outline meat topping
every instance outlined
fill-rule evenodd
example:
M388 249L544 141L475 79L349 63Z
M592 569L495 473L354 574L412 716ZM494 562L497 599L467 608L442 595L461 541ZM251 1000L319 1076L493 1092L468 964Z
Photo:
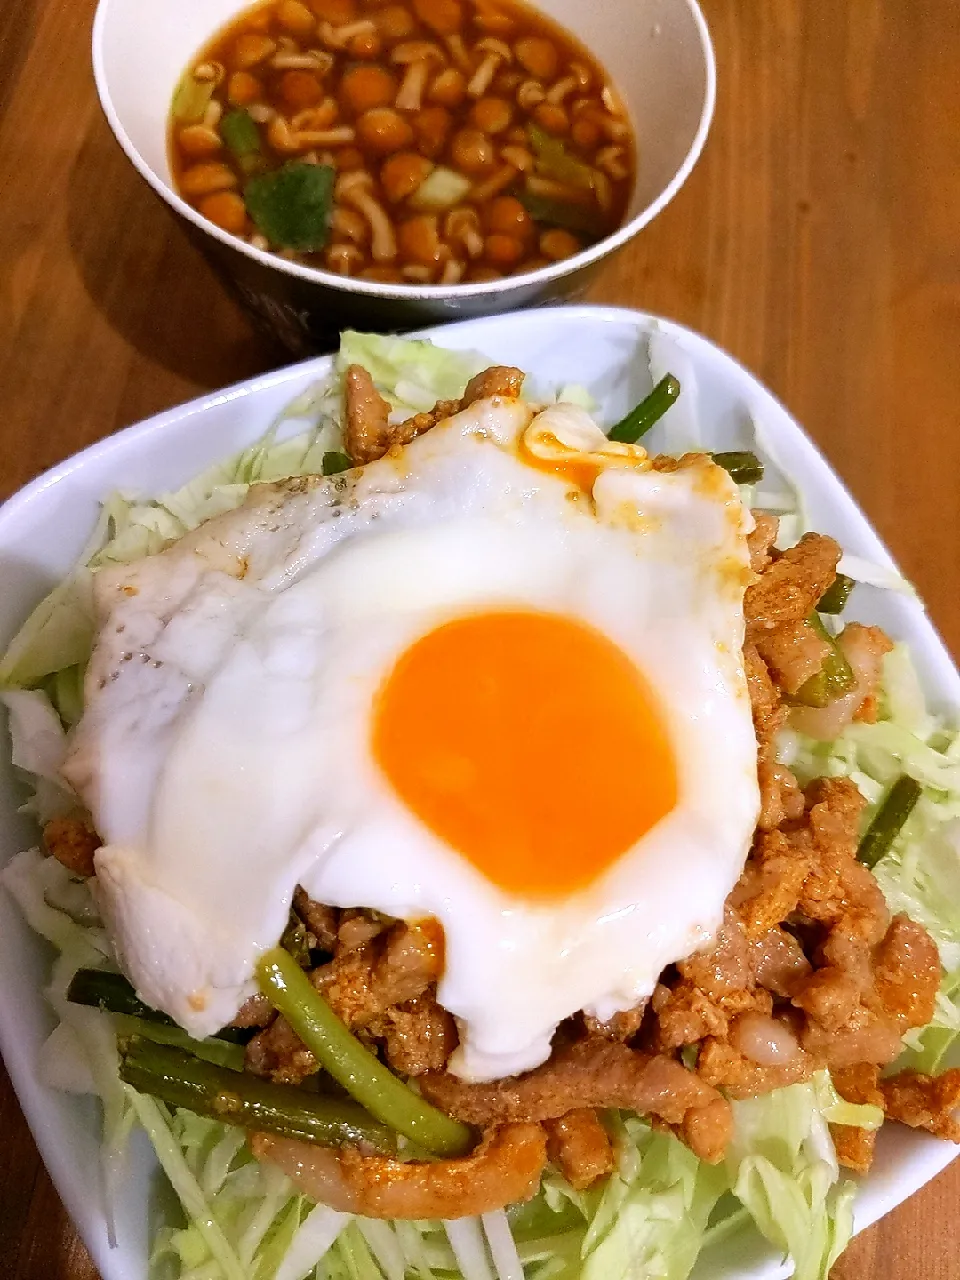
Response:
M954 1068L934 1077L912 1070L903 1071L879 1082L885 1112L888 1117L915 1128L921 1128L938 1136L956 1142L960 1142L960 1069Z
M848 1022L860 1002L860 990L857 982L843 970L829 965L817 970L801 981L795 989L792 1003L818 1022L826 1031L836 1031Z
M273 1019L274 1015L273 1007L268 998L260 993L248 997L229 1026L239 1029L260 1028L267 1026Z
M618 1012L604 1022L590 1015L584 1015L584 1023L588 1033L626 1042L632 1039L638 1032L642 1025L646 1002L631 1009Z
M437 1003L432 991L428 990L423 995L388 1009L375 1029L383 1038L386 1057L390 1066L404 1076L415 1077L430 1071L442 1071L459 1040L453 1017Z
M521 370L507 366L493 366L476 375L469 381L461 400L439 401L433 409L415 415L392 427L389 422L390 406L377 390L370 374L361 365L350 365L344 379L345 403L345 421L344 434L346 451L355 464L364 465L382 457L391 450L404 446L439 423L480 400L490 398L516 399L520 394L525 376Z
M335 908L315 902L306 893L302 887L298 885L295 890L293 900L293 908L315 940L315 947L333 953L337 942L337 913Z
M336 1013L353 1029L367 1026L391 1007L418 998L439 978L442 968L442 932L434 920L426 920L413 924L396 922L384 933L351 949L339 950L333 961L313 971L311 981L329 1002Z
M759 581L746 590L744 602L745 617L753 631L770 630L786 623L800 621L808 617L825 591L833 584L842 550L833 539L821 534L807 533L797 544L778 556L761 575Z
M101 846L101 841L88 817L81 812L50 819L43 827L43 838L46 849L55 859L76 875L88 878L95 875L94 855Z
M772 550L779 531L779 521L776 516L760 511L753 511L755 529L747 536L747 543L750 556L751 567L755 573L760 574L772 563Z
M526 373L517 368L509 366L493 366L474 376L468 383L459 406L464 409L482 399L495 398L515 399L520 396Z
M928 1024L934 1016L936 995L940 985L941 969L939 954L936 945L925 929L904 915L898 915L893 920L874 957L874 978L877 994L885 1011L895 1019L901 1032Z
M460 411L461 406L458 400L441 401L431 410L416 414L389 430L388 448L399 448L411 442L414 438L431 430L441 422Z
M584 1190L612 1171L614 1164L612 1143L595 1110L585 1108L572 1111L560 1118L545 1122L548 1156L575 1190Z
M283 1016L278 1016L269 1025L250 1040L245 1051L245 1068L253 1074L270 1079L277 1083L297 1085L318 1070L318 1064L313 1054L303 1043Z
M891 919L879 885L856 857L864 800L850 778L821 778L802 791L789 768L777 758L778 738L791 712L786 700L821 668L829 647L807 619L834 579L840 551L833 539L811 534L785 553L776 549L777 520L759 512L748 544L756 580L746 592L747 639L743 659L757 739L761 810L755 842L713 945L665 969L650 1001L602 1023L585 1013L563 1024L548 1062L520 1076L481 1084L466 1083L445 1070L458 1038L455 1020L437 1003L436 986L443 966L443 936L435 922L394 923L370 911L334 911L298 892L294 905L319 947L334 957L310 976L342 1019L437 1107L486 1133L481 1147L464 1161L406 1167L393 1193L394 1162L345 1151L313 1158L307 1182L322 1202L375 1216L445 1216L447 1193L462 1197L467 1166L478 1169L477 1204L504 1203L529 1193L547 1154L575 1188L587 1188L613 1168L612 1146L596 1110L622 1107L673 1131L706 1161L722 1160L732 1127L729 1098L755 1096L805 1079L828 1066L841 1096L855 1102L881 1102L889 1116L960 1141L960 1071L935 1079L908 1072L878 1083L879 1069L898 1055L904 1031L930 1021L940 978L939 955L927 931L904 916ZM463 397L394 427L383 425L362 378L352 380L358 448L392 448L479 399L519 395L521 372L497 366L472 379ZM871 716L888 639L877 629L850 624L838 639L854 671L855 688L824 708L802 708L802 715ZM300 1080L317 1066L282 1018L277 1018L247 1046L248 1068L280 1080ZM848 1126L833 1126L839 1160L859 1172L870 1168L875 1134ZM294 1160L296 1145L258 1137L258 1150L285 1168L307 1168ZM677 1053L695 1045L696 1070L687 1070Z
M581 1107L621 1108L658 1117L671 1125L682 1125L688 1111L702 1109L720 1098L716 1091L673 1058L636 1051L617 1041L590 1036L556 1050L549 1061L525 1075L482 1084L468 1084L447 1073L425 1075L420 1082L425 1097L457 1119L482 1127L514 1121L555 1119Z
M808 680L821 671L825 660L831 651L831 645L815 629L807 618L787 622L768 631L758 631L755 636L755 645L760 656L775 676L780 687L789 695L797 693Z
M442 970L443 939L441 927L430 918L414 923L395 922L368 941L344 949L338 938L335 959L314 969L309 977L340 1018L367 1042L385 1039L387 1054L406 1064L408 1075L444 1066L447 1057L441 1057L445 1046L452 1050L456 1041L451 1019L440 1011L431 997L418 1004L434 986ZM246 1069L279 1082L297 1084L319 1068L314 1058L282 1016L277 1018L248 1044L245 1057ZM340 925L340 933L358 918L354 915Z
M476 1149L465 1158L424 1163L406 1162L379 1155L365 1155L353 1148L331 1148L267 1134L254 1134L250 1145L257 1159L276 1165L313 1200L342 1212L382 1219L449 1219L482 1214L529 1199L537 1190L546 1161L546 1137L540 1124L514 1123L490 1130Z
M811 973L811 965L796 937L778 926L751 941L751 962L755 978L759 985L778 997L789 997L796 987L797 983Z
M876 1142L876 1131L848 1125L830 1125L839 1164L859 1173L867 1173L872 1163ZM883 1095L878 1087L879 1070L875 1065L864 1063L850 1067L836 1069L831 1073L834 1085L842 1099L852 1103L883 1106Z
M702 1043L697 1064L697 1071L703 1080L736 1099L752 1097L807 1079L817 1065L812 1057L801 1050L784 1062L765 1065L746 1055L734 1043L709 1038Z
M731 896L749 940L764 936L796 910L804 884L813 866L812 842L807 831L778 831L761 833L742 877Z
M354 364L347 369L344 380L345 410L344 438L347 454L356 465L364 465L383 456L389 444L389 430L388 425L390 406L377 391L372 377L364 367Z

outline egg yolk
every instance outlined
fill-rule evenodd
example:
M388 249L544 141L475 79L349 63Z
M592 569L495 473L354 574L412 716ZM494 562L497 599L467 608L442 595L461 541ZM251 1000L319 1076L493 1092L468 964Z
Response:
M402 654L378 694L373 716L373 751L378 764L404 803L422 822L499 888L526 898L556 899L589 885L675 807L677 796L676 764L658 702L642 674L624 651L599 631L562 615L503 610L458 618L421 637Z

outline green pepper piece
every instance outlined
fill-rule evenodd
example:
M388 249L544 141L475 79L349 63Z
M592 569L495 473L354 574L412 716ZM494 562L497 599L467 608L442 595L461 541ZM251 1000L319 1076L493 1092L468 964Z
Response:
M891 848L922 794L922 786L909 775L903 774L893 784L875 814L859 844L857 857L868 868L873 869Z
M609 440L625 443L635 443L655 425L677 399L681 389L681 383L671 374L667 374L657 384L644 400L620 421L612 427L608 434Z
M608 231L606 220L599 209L540 196L520 188L515 194L535 222L567 230L592 242L602 238Z
M817 610L819 614L837 615L842 612L855 585L855 580L839 572L834 581L817 603Z
M588 165L568 152L562 140L550 134L532 122L528 127L528 134L537 162L537 171L556 180L591 192L595 186L593 172Z
M849 691L854 681L852 669L837 641L827 630L819 614L814 611L807 620L820 637L828 644L829 648L820 671L809 678L789 700L794 704L817 708L825 707L838 697Z
M714 462L728 472L737 485L757 484L763 479L764 471L763 464L756 455L749 451L716 452L712 456Z
M244 197L248 212L258 228L273 246L311 253L322 248L327 240L336 173L331 166L292 161L277 170L254 177L245 186Z
M327 476L332 476L353 468L355 464L349 456L344 453L336 451L324 452L322 463L322 475Z

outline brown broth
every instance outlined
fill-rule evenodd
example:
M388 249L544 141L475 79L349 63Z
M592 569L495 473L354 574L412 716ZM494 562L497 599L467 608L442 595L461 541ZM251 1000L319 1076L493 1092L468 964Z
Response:
M448 284L477 282L533 270L570 256L614 231L624 221L635 178L634 131L601 65L572 34L530 6L509 0L269 0L242 13L209 42L191 63L174 97L169 134L171 169L178 194L221 229L293 261L345 275L394 283Z

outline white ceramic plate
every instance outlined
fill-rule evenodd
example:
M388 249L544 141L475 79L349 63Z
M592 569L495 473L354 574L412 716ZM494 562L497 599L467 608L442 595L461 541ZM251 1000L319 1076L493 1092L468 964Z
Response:
M327 356L274 373L191 403L112 436L40 477L0 509L0 651L35 604L68 570L89 536L101 498L116 488L150 495L178 486L216 460L244 448L260 436L277 413L331 365ZM134 1142L130 1173L117 1214L119 1247L109 1249L95 1176L100 1130L98 1108L92 1101L53 1093L37 1080L37 1051L54 1023L41 994L51 958L48 947L29 930L11 901L0 892L0 1047L40 1151L66 1206L106 1280L143 1280L156 1193L154 1161L145 1141ZM521 366L546 383L585 383L612 421L649 391L645 340L655 320L631 311L578 307L482 319L430 332L440 346L479 349L495 360ZM723 450L746 445L746 411L760 415L781 461L806 493L812 525L835 536L849 552L890 566L890 558L853 500L793 419L753 377L708 341L676 325L662 323L686 351L699 387L700 413L709 445ZM905 1199L955 1158L956 1147L896 1126L887 1126L881 1136L878 1157L858 1200L857 1227L861 1230ZM939 708L960 708L960 680L940 640L916 600L860 588L854 613L910 643L932 703ZM771 1280L786 1273L761 1245L728 1244L698 1265L698 1280ZM36 839L16 810L18 797L5 746L0 749L0 863Z

